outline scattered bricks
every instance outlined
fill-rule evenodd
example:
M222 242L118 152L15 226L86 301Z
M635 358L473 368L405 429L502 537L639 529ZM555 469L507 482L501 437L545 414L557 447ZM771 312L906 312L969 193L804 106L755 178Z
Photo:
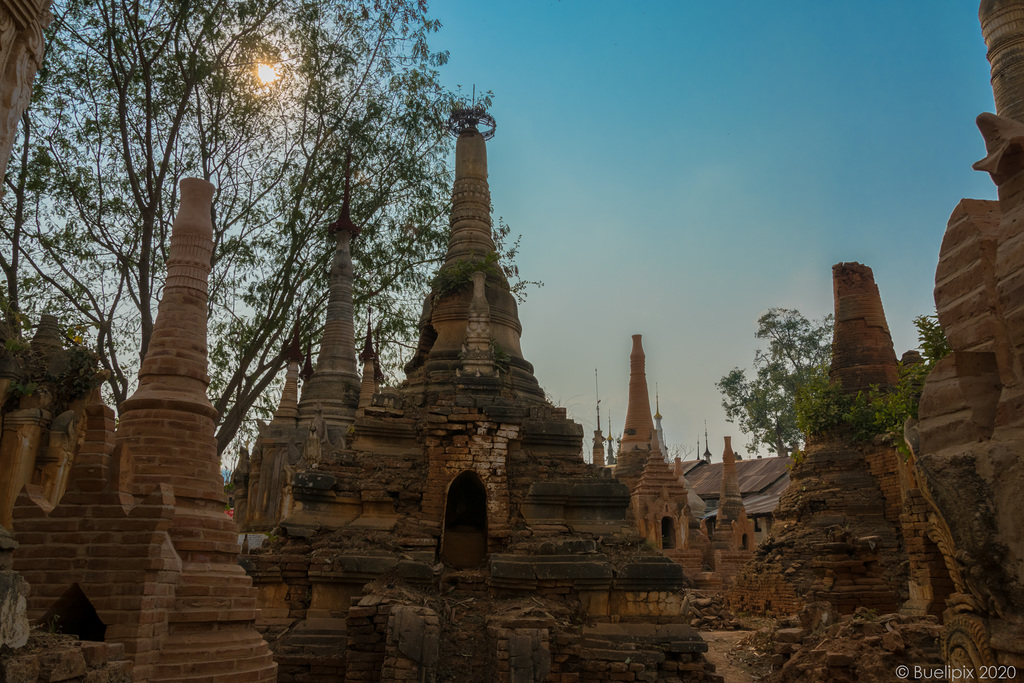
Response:
M8 659L0 660L0 682L5 683L17 683L32 682L37 680L39 676L40 664L38 657L25 655L24 656L14 657Z
M87 669L85 658L80 650L75 649L44 652L39 655L40 667L40 677L49 682L65 681L84 675Z
M854 661L850 655L844 653L830 652L826 654L826 662L828 667L848 667L853 665Z
M775 632L775 641L781 643L797 643L801 642L806 634L805 630L801 628L783 628Z

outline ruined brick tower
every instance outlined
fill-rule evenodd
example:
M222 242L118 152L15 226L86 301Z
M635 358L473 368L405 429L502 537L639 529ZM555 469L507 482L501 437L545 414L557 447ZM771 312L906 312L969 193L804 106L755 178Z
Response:
M835 327L829 380L840 383L844 393L855 394L862 391L867 393L873 385L884 388L895 385L898 381L897 364L891 337L882 308L881 299L870 268L859 263L838 263L833 266L833 279L835 310Z
M907 589L899 514L901 504L895 447L885 444L856 444L841 427L835 432L808 437L804 461L793 469L791 483L780 499L769 539L758 547L754 561L746 566L727 596L733 608L759 612L792 613L808 602L826 600L842 613L851 613L859 606L887 612L897 609ZM895 379L896 363L879 293L870 268L856 263L840 263L833 267L836 324L834 331L831 377L842 382L843 392L866 391L870 384L890 385Z

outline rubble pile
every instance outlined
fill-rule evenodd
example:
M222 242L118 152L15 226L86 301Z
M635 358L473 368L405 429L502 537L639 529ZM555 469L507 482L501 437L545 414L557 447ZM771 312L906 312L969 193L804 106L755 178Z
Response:
M910 617L894 613L878 615L868 608L858 608L853 615L839 616L827 602L810 603L798 616L781 619L766 639L764 631L753 635L749 640L760 645L772 663L773 672L765 679L766 683L827 682L893 680L898 676L897 667L909 662L928 670L942 669L944 663L941 656L942 627L935 616Z

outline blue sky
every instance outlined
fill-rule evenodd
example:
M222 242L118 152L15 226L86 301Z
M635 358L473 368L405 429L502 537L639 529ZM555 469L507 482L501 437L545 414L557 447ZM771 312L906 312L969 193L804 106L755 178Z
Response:
M992 181L970 167L985 151L973 118L994 108L975 1L845 3L736 1L614 2L595 0L480 2L432 0L429 11L444 24L431 47L451 51L441 76L446 86L493 91L497 134L487 146L494 218L502 217L523 237L519 263L523 277L545 281L520 307L523 352L547 393L590 433L594 427L594 367L600 372L602 417L610 412L616 434L623 428L631 334L643 333L652 402L657 381L667 442L692 447L706 419L713 453L720 458L724 434L743 449L748 439L725 419L715 382L734 366L749 367L754 355L756 319L770 307L795 308L814 319L832 309L831 266L839 261L859 261L873 267L898 355L917 344L911 318L933 311L932 289L938 251L947 218L961 197L995 198Z

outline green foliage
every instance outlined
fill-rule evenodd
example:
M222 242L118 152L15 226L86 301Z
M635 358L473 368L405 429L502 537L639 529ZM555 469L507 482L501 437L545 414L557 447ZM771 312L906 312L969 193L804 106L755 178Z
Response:
M24 383L13 381L11 384L11 393L15 396L21 397L26 396L31 396L39 387L39 382L28 382Z
M492 354L495 367L502 373L507 374L510 368L511 357L500 345L497 341L492 339L491 344Z
M926 316L918 315L913 321L918 333L919 347L926 366L929 370L937 361L942 359L951 352L951 348L943 330L939 324L937 315Z
M801 437L794 404L799 391L808 384L824 381L827 385L827 374L823 374L831 352L832 315L812 323L795 310L773 308L759 318L755 338L768 340L768 350L759 349L754 355L754 377L748 377L746 370L735 368L715 384L723 394L722 404L729 421L737 423L742 431L752 438L752 450L766 444L782 457L800 445Z
M215 184L213 267L209 288L211 401L222 416L216 437L223 452L252 407L263 418L274 409L267 390L279 377L286 338L300 308L303 342L315 342L321 335L333 241L324 228L339 215L348 153L353 158L352 217L363 230L352 246L356 273L354 300L359 316L372 302L387 364L398 365L399 346L387 342L414 339L424 289L446 243L450 177L445 164L452 140L443 127L455 96L440 85L438 70L448 53L430 51L427 40L440 26L417 0L371 3L360 0L259 0L182 3L172 0L56 0L32 103L19 129L2 200L9 244L0 255L8 286L3 298L12 314L46 307L69 324L96 331L92 346L110 375L108 388L115 404L125 399L152 334L181 177L201 177ZM272 63L281 77L266 85L257 78L257 63Z
M887 434L900 451L909 456L903 437L904 424L909 419L917 417L919 402L926 378L935 363L951 351L935 316L918 316L913 321L917 328L922 362L899 363L897 385L886 389L873 385L867 395L860 392L854 396L844 394L838 383L829 382L826 375L822 374L798 393L796 402L797 424L806 435L832 435L860 442L869 441L880 434Z
M490 276L497 276L500 272L497 265L498 253L487 254L482 260L458 260L441 268L431 280L431 288L435 297L440 298L462 291L472 286L473 274L481 271Z

